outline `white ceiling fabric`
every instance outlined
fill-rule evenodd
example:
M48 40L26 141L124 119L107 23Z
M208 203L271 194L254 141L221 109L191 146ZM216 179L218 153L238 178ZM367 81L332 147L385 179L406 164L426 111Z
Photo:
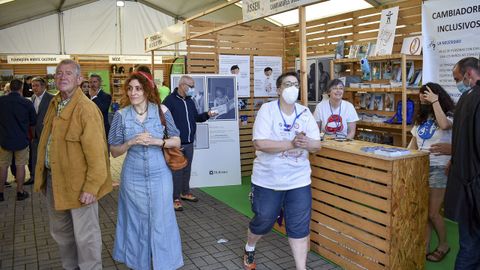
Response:
M116 8L115 1L107 0L101 0L92 3L64 11L62 17L63 21L64 51L61 50L59 20L60 16L56 14L0 30L0 53L17 54L41 54L45 53L54 54L101 54L105 55L114 54L144 54L144 37L175 23L173 18L138 2L127 2L124 8Z
M175 23L173 18L144 5L133 2L127 2L121 13L122 18L122 41L123 43L122 54L138 54L144 53L144 40L145 36L153 34L155 32L159 31L163 28Z
M51 15L42 18L23 23L13 27L0 30L0 53L26 53L30 54L35 53L60 54L60 43L58 15Z
M65 50L66 54L115 54L117 42L116 33L116 7L114 1L99 1L89 4L65 11L63 17L65 44Z

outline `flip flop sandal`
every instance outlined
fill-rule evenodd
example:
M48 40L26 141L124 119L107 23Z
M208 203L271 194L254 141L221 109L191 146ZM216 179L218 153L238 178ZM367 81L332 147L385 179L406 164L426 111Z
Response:
M427 260L433 262L439 262L443 260L445 256L449 253L450 249L449 247L446 251L442 251L437 248L434 251L427 254L426 257Z

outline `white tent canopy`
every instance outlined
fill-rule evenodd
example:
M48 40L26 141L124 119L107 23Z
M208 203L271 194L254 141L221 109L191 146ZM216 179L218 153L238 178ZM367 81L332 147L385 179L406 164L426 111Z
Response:
M127 2L124 8L117 8L113 0L101 0L65 11L64 12L44 17L0 30L0 53L13 54L36 53L61 54L145 54L143 41L144 37L165 27L174 24L174 18L138 2Z
M181 20L232 0L126 0L123 8L116 7L116 0L15 0L4 4L0 4L0 54L100 54L104 55L121 54L144 54L144 37L174 24L176 19ZM349 0L350 5L343 5L344 0L321 0L322 3L312 5L307 7L307 19L310 20L378 5L394 0ZM201 18L207 20L221 24L241 19L242 13L239 2L212 14L207 15ZM267 20L278 25L296 24L298 19L297 10L270 16ZM258 20L254 23L269 24L264 20ZM180 49L185 49L185 43L180 43ZM157 52L157 54L174 54L163 52Z

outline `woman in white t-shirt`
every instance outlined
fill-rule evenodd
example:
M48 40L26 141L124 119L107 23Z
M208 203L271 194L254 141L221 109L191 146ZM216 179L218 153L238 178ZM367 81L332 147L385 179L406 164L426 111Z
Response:
M314 112L314 117L318 124L322 132L323 132L327 135L352 139L354 138L356 129L356 122L359 118L353 104L343 99L344 89L344 85L342 81L338 79L334 79L329 82L327 86L327 94L329 95L329 99L325 99L318 103Z
M247 243L245 247L244 264L244 269L255 269L255 246L258 240L272 229L275 222L283 210L286 223L286 229L297 269L306 269L306 260L309 243L311 207L311 170L309 160L309 152L317 152L320 148L320 135L318 127L308 108L296 103L299 91L297 73L289 72L281 75L276 82L279 99L263 104L256 117L253 129L253 141L256 152L251 180L252 184L251 199L254 216L250 222L249 226Z
M440 143L451 143L451 138L452 118L454 107L453 101L445 90L439 84L433 83L428 83L420 88L419 96L421 104L415 118L415 124L411 132L413 136L408 148L422 150L431 152L431 146ZM427 226L427 260L435 262L441 261L450 250L446 237L445 223L440 213L440 209L444 199L447 178L445 171L446 166L451 156L434 154L430 153L429 194L429 218ZM432 226L439 238L439 246L433 251L429 253L429 243Z

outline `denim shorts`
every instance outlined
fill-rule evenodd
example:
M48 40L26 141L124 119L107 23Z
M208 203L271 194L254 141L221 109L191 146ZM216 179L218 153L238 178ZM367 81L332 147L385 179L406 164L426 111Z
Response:
M254 216L250 222L249 228L252 233L258 235L264 235L271 231L277 218L279 217L281 209L283 209L287 233L288 237L297 239L307 237L310 233L310 225L312 198L310 185L290 190L286 190L278 191L262 187L252 184L250 196L251 196L252 209Z
M445 167L435 166L430 166L429 177L429 187L432 188L446 188L447 181L447 177L445 174Z

